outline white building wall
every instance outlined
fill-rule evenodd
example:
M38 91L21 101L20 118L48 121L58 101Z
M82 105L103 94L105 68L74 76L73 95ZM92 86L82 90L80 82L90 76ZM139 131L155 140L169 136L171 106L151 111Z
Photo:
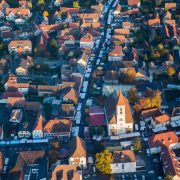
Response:
M132 172L136 172L136 162L129 162L125 163L116 163L118 164L115 163L111 164L112 173L114 174L115 173L121 173Z

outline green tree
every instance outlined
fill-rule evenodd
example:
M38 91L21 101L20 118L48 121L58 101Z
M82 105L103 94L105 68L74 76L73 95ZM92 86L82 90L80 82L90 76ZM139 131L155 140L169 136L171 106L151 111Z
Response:
M172 180L173 179L171 173L169 172L168 171L165 175L164 180Z
M169 77L172 77L175 73L176 72L174 68L172 66L167 68L167 72L166 72Z
M141 138L140 137L136 137L134 141L134 151L136 151L136 152L141 150L141 146L142 146L141 142Z
M98 170L103 174L110 174L112 170L111 171L111 167L110 165L112 157L112 153L111 153L107 150L102 151L104 152L98 153L96 154L96 158L95 165Z
M134 104L137 100L137 89L135 88L131 88L130 90L129 88L128 94L128 98L130 103Z
M123 70L122 77L124 81L125 82L130 83L134 81L135 79L136 73L134 68L126 68L128 69L124 71Z

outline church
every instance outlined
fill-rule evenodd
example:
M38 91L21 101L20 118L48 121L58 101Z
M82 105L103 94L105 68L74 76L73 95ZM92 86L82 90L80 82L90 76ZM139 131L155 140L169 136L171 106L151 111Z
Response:
M108 135L111 136L118 136L122 134L133 132L133 125L134 123L130 108L128 99L124 97L121 91L119 92L115 91L107 97L105 101L105 104L104 108L107 125L108 131Z

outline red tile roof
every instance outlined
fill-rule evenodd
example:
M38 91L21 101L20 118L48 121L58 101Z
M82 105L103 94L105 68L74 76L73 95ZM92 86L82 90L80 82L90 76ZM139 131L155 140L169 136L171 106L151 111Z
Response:
M140 2L140 0L128 0L128 5L130 6L134 6L135 4L137 7Z
M175 131L170 131L172 132L167 132L159 134L156 134L148 138L148 140L150 148L159 147L165 146L168 147L172 144L175 144L179 142L179 140L178 136L177 136Z
M110 51L108 55L111 56L118 56L116 57L121 56L123 55L122 49L122 46L115 46L113 50L111 52Z

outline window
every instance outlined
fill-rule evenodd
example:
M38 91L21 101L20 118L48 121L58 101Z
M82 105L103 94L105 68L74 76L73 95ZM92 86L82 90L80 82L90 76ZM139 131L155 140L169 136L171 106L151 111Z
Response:
M121 112L123 111L122 107L120 107L120 114L124 114Z
M122 164L122 169L124 169L124 164Z
M119 121L123 121L123 118L119 118Z

